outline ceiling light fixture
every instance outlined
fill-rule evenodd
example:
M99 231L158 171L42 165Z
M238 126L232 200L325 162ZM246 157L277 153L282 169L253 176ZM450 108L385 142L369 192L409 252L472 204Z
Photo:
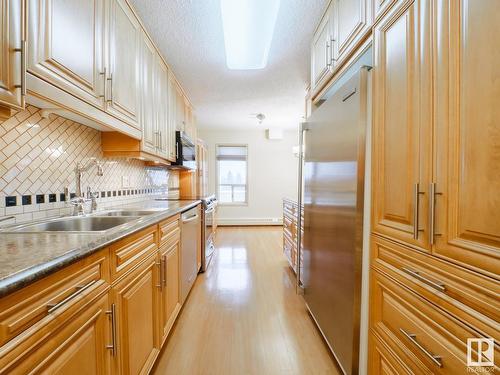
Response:
M235 70L244 70L263 69L267 64L268 57L277 17L280 4L280 0L221 0L221 10L223 25L227 68Z

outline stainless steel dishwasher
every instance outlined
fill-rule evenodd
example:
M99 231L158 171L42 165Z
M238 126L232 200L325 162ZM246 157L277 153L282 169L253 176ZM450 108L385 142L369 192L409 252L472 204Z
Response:
M181 214L181 268L182 272L181 283L181 294L182 302L184 302L192 287L198 273L197 258L197 252L200 251L201 229L201 222L200 207L199 205L194 208L187 211Z

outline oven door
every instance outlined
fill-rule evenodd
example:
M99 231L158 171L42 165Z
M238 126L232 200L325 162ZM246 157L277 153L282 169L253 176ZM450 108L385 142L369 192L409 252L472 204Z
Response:
M212 207L207 207L206 211L205 212L205 243L207 247L211 244L213 243L214 228L215 206L215 205L210 206Z

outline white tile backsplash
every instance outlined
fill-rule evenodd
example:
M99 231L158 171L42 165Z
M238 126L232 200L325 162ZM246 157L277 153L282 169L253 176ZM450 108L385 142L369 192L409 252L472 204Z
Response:
M65 202L61 202L60 195L67 186L71 194L75 192L75 184L74 169L78 161L84 162L95 157L103 164L104 176L97 176L96 169L92 168L82 176L82 191L86 191L89 185L93 191L99 192L98 204L100 208L110 207L117 204L142 201L154 194L163 193L174 197L178 196L178 186L179 182L177 172L159 168L146 167L142 161L134 159L103 158L101 146L101 132L56 115L50 115L49 119L42 118L38 108L28 105L25 110L0 123L0 218L7 216L15 216L16 223L69 213L72 208ZM6 207L5 196L17 196L16 206ZM22 206L22 195L31 195L32 204ZM38 194L45 194L45 203L37 204L36 198ZM48 203L48 194L56 194L57 203ZM122 176L128 176L128 187L122 187ZM0 222L1 226L11 221Z

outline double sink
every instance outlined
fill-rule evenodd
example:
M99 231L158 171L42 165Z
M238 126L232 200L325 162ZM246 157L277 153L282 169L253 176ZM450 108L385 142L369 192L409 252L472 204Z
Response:
M0 233L32 233L55 232L78 233L93 232L105 232L119 226L133 221L138 220L142 217L158 213L159 209L143 210L130 210L116 210L100 212L91 215L83 216L73 216L61 217L36 223L31 223L18 225L0 230Z

